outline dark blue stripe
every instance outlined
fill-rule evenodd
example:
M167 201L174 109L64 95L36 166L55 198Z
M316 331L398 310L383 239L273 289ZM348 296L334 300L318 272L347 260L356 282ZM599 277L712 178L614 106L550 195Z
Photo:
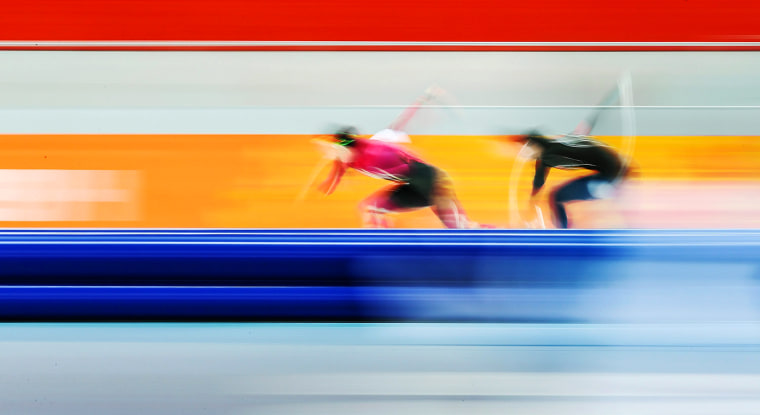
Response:
M688 287L695 275L704 286L705 278L746 280L748 269L760 273L760 230L704 230L548 231L270 230L8 230L0 232L0 319L228 319L277 320L391 320L421 318L411 311L422 300L444 306L454 298L477 287L528 292L534 297L512 297L516 311L498 316L509 320L562 321L564 313L548 306L544 297L553 290L565 292L560 300L573 301L568 291L605 286L633 267ZM701 269L718 269L719 275L702 275ZM494 316L482 315L477 318L487 320Z

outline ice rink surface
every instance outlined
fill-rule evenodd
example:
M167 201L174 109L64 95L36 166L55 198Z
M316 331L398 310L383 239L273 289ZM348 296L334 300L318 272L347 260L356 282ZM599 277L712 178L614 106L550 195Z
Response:
M439 414L689 414L758 414L760 408L760 332L756 322L719 322L695 324L589 325L469 324L304 324L134 323L0 324L0 413L7 414L332 414L432 413Z

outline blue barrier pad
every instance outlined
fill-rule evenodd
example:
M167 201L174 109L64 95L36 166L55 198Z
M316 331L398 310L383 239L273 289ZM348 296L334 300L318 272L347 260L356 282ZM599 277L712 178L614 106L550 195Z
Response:
M578 230L566 231L330 230L14 230L0 231L0 320L43 319L222 319L268 321L472 321L583 322L595 320L604 300L632 298L647 302L655 290L687 291L686 304L670 307L659 305L652 308L675 318L695 317L677 310L711 310L703 304L714 293L729 302L732 286L753 294L760 276L760 230ZM746 315L751 307L734 302L715 309L733 319ZM635 303L611 319L647 318Z

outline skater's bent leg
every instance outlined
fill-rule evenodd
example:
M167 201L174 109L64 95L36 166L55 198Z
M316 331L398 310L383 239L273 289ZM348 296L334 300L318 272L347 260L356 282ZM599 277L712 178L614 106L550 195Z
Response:
M551 194L550 199L550 205L555 226L559 228L568 228L570 225L566 209L565 204L572 201L589 200L595 199L589 191L589 183L597 179L596 175L592 175L573 180L562 185Z
M434 212L445 226L450 229L468 229L479 226L477 224L470 222L464 209L454 191L453 182L446 172L441 170L437 170L432 208Z
M387 216L388 213L399 213L413 210L428 206L429 205L406 184L399 184L390 186L380 190L362 201L359 206L365 227L388 227L389 223Z
M436 198L435 204L431 207L433 211L445 226L450 229L469 229L471 226L464 209L456 198L444 197Z
M396 186L391 186L374 193L359 203L359 209L362 220L362 226L366 228L385 228L389 227L389 222L387 218L387 213L391 212L389 203L388 202L389 194L394 190Z

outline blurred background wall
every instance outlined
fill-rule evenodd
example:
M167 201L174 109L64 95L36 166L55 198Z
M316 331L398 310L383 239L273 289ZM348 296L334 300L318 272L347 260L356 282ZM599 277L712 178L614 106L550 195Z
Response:
M384 2L380 3L243 0L77 1L7 1L0 22L0 167L0 225L7 227L359 227L355 204L383 183L353 176L329 199L314 193L312 184L319 155L309 141L316 135L328 133L337 125L352 124L368 135L385 126L426 87L436 83L451 93L448 100L421 112L410 126L414 149L453 176L461 199L474 219L504 227L522 226L509 219L521 202L508 199L510 186L524 196L530 171L510 181L514 158L493 137L539 126L549 133L568 132L627 71L632 75L636 141L632 153L638 170L613 209L603 203L573 205L576 227L651 228L757 227L758 222L757 103L760 96L758 38L752 31L756 6L748 1L725 3L713 0L691 2L627 1L610 4L548 0L526 3L480 0L473 2ZM608 110L595 133L614 146L621 146L621 109ZM440 227L428 211L399 216L397 227ZM569 176L552 172L549 185Z
M573 204L577 227L681 228L754 227L760 224L758 138L760 54L750 51L530 51L526 52L398 51L377 52L341 51L50 51L8 50L0 53L0 193L0 225L10 227L197 227L349 228L360 226L356 203L386 183L354 174L328 199L316 193L315 186L328 171L315 171L321 156L311 140L348 123L367 135L385 127L430 84L440 85L449 94L420 111L407 128L413 139L411 148L452 175L460 197L474 220L511 228L509 188L517 185L520 197L527 196L532 170L529 166L513 181L514 154L499 144L499 137L536 127L549 134L570 132L616 84L621 72L629 72L633 83L633 106L605 108L595 133L634 159L637 175L623 190L616 206L603 202ZM397 227L441 227L436 218L427 210L398 216ZM636 118L632 151L624 150L624 116ZM578 174L552 171L549 187Z

